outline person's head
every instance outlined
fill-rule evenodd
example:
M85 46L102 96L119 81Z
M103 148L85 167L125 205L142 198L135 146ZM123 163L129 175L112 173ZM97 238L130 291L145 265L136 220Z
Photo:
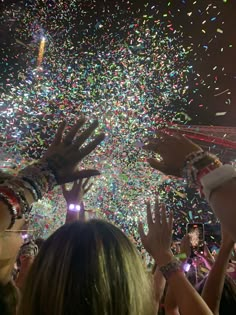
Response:
M235 314L236 306L236 286L233 280L228 276L226 276L225 279L223 290L221 298L220 305L219 314L222 315L231 315ZM201 294L201 293L203 290L207 277L205 277L199 284L197 287L197 291Z
M136 249L129 239L116 227L108 222L97 220L92 220L87 222L77 222L61 227L44 243L32 266L23 295L19 314L23 315L40 315L44 314L57 315L67 314L106 315L110 314L115 315L149 315L153 314L153 294L149 277L145 270Z

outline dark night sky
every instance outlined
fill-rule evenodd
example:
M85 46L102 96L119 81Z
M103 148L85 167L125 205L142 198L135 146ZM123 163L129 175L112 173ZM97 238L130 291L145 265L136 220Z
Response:
M181 27L183 30L185 46L191 45L196 55L190 54L188 59L200 76L198 82L190 77L189 85L191 89L195 91L197 83L199 90L192 95L193 101L187 108L188 113L192 119L192 124L232 126L236 126L236 91L235 87L236 73L236 64L235 60L236 54L235 34L236 26L236 1L230 0L226 3L222 0L208 1L210 0L197 1L197 6L194 1L174 0L171 8L173 15L172 22L176 28ZM9 30L9 24L5 24L0 25L0 48L10 43L16 22L12 22L11 30ZM208 20L211 18L206 10L208 4L216 4L221 13L214 23L208 23L204 24L204 20ZM101 1L97 0L98 15L107 6L111 12L113 1ZM20 7L23 2L19 1L8 0L0 3L0 11L4 6L10 8L11 3L18 3ZM135 7L140 9L140 17L146 1L133 1ZM169 1L159 1L165 13ZM228 88L232 95L225 93L220 96L213 96L216 94L226 90ZM12 55L8 62L14 61L15 51L11 51ZM223 116L216 116L216 112L228 112ZM223 34L216 32L216 28L223 29ZM203 48L204 44L208 46L207 51ZM195 19L187 15L191 12ZM215 76L217 79L217 83L213 84ZM19 62L19 68L25 66ZM24 49L24 47L17 47L17 49ZM119 5L124 5L122 0ZM25 1L26 4L33 1ZM215 38L210 44L207 43ZM216 65L217 69L212 71ZM202 32L205 28L206 33ZM232 47L228 47L231 43ZM5 80L3 75L2 80Z

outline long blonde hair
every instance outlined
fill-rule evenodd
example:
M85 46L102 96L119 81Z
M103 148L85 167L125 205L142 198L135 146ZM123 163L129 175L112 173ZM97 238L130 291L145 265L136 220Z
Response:
M76 222L62 227L53 234L43 245L33 264L26 283L19 312L20 315L72 315L76 314L87 315L153 315L154 308L153 295L151 287L151 282L145 270L135 247L122 231L110 223L99 220L93 220L86 222Z

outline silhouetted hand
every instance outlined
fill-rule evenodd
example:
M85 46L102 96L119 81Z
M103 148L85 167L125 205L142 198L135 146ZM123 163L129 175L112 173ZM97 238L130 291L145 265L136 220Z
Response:
M81 117L68 133L63 137L66 124L64 121L59 127L54 140L52 144L47 151L43 157L41 161L47 161L49 165L56 175L57 180L58 184L63 184L68 182L72 182L79 179L99 175L99 171L92 169L82 170L78 170L78 165L81 160L89 154L102 142L105 137L104 133L98 134L90 143L83 147L83 145L87 139L91 136L98 126L98 120L94 121L89 127L82 132L76 137L77 133L84 124L86 120L83 115Z

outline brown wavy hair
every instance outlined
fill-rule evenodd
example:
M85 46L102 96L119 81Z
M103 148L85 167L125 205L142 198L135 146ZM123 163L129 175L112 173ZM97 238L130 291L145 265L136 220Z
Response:
M144 268L140 257L135 247L124 233L112 224L99 220L93 220L86 222L75 222L64 226L57 230L43 245L31 268L23 294L19 315L76 315L154 315L154 302L150 279Z

